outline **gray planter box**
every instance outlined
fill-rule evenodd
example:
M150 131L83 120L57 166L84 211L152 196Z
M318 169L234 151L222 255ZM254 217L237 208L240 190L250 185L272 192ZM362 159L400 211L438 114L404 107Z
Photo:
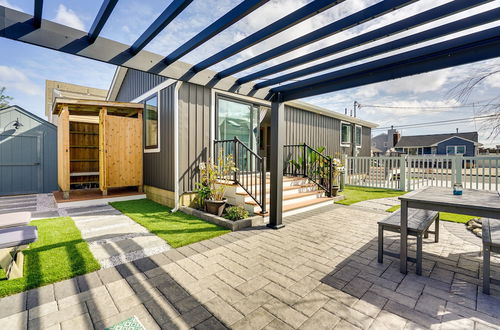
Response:
M264 225L264 217L260 216L255 216L244 219L234 221L230 220L189 207L181 206L179 210L187 214L195 216L206 221L229 229L232 231L236 231L245 228Z

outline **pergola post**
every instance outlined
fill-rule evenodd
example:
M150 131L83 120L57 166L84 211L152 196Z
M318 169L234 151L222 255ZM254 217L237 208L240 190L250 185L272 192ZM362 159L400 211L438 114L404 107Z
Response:
M281 94L277 94L272 103L271 112L271 139L270 172L271 176L270 185L270 218L268 227L275 229L279 229L283 227L282 220L283 183L283 156L284 130L284 105Z

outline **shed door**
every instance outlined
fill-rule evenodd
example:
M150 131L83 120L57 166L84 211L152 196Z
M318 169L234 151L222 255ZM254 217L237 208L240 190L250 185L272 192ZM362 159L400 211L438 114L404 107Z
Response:
M41 158L41 139L37 136L16 136L0 135L0 195L8 195L34 193L42 191Z

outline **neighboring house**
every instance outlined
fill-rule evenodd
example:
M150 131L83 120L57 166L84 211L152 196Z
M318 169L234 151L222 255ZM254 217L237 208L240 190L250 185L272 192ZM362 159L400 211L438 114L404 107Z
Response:
M46 193L57 190L57 130L56 126L16 105L0 109L0 195L9 195L35 193Z
M49 80L46 80L45 95L45 114L50 122L57 125L57 117L52 114L53 104L55 98L78 99L105 100L108 93L108 91L103 89L92 88L84 86L62 82ZM75 119L74 115L71 119Z
M402 136L395 146L395 150L401 153L413 155L453 155L476 156L478 152L478 132L467 132L464 133L434 134L430 135Z
M386 133L382 133L376 136L372 137L372 155L377 156L383 156L388 154L400 138L400 134L396 129L391 128Z
M175 198L194 191L199 180L198 165L213 155L214 140L233 139L235 135L256 153L269 159L271 129L270 124L270 103L264 100L221 91L189 83L185 83L131 69L117 68L107 99L111 101L136 102L145 102L144 180L145 190L149 197L170 206L174 205ZM285 144L299 144L306 143L315 149L324 145L326 154L334 156L349 155L370 156L371 142L371 130L375 124L305 103L293 101L285 104Z

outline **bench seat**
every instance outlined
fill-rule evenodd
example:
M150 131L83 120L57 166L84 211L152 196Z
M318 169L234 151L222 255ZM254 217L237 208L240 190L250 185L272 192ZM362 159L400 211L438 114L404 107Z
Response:
M29 223L31 219L31 213L29 212L14 212L16 213L12 213L0 214L0 228L5 228L14 227L25 226L29 225Z
M491 252L500 253L500 219L494 219L482 218L482 229L483 251L483 293L490 294L490 283L500 285L500 280L495 279L491 278L490 273L490 258Z
M0 229L0 268L4 269L8 279L15 279L23 276L23 267L24 257L22 251L28 247L32 243L38 239L37 227L33 226L23 226L21 227L13 227Z
M417 245L416 258L407 257L407 260L416 262L416 273L421 276L422 273L422 249L423 237L428 237L428 233L433 233L435 236L435 242L439 242L439 213L435 211L416 209L408 209L408 216L407 231L409 236L417 236ZM379 227L378 240L378 262L383 263L383 255L388 255L394 257L399 258L399 254L387 251L384 250L383 239L384 231L400 232L401 224L401 211L399 210L384 219L378 222ZM433 224L431 223L435 223L435 231L429 231L429 227Z

